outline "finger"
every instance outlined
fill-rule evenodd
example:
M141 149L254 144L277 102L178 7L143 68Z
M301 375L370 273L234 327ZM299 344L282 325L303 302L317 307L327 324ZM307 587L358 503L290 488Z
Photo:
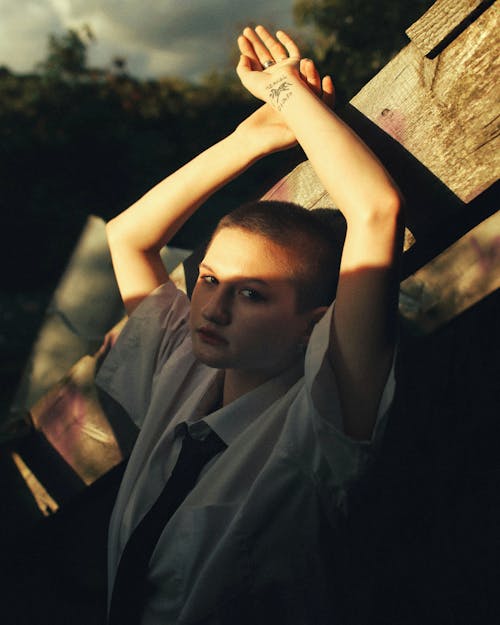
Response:
M298 47L293 40L288 34L281 30L276 32L276 36L279 41L285 48L288 54L292 58L300 58L300 51Z
M248 27L243 30L243 36L247 39L253 48L256 57L262 66L267 62L274 62L275 60L272 54L264 44L260 38L252 28Z
M315 95L319 95L318 91L317 91L316 87L309 85L308 77L307 74L308 70L307 63L307 59L301 59L299 63L299 70L300 76L303 82L313 89L313 91L317 94Z
M321 78L319 74L313 61L309 59L302 59L300 63L300 70L309 86L314 92L317 96L321 94L321 89L322 85Z
M238 46L241 53L247 57L260 64L260 62L252 44L244 35L238 36Z
M277 62L284 60L288 57L288 53L284 46L278 41L268 32L266 28L260 25L255 28L257 34L264 44L271 55L273 60Z
M323 101L328 107L333 108L335 101L335 89L332 78L328 74L322 78L322 92L323 90L322 99Z
M240 57L239 62L236 68L237 75L241 78L249 72L260 69L260 64L257 59L257 61L243 54Z

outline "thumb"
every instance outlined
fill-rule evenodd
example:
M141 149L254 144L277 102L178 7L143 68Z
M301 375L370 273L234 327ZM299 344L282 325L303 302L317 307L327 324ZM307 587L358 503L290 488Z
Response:
M239 62L236 69L237 73L240 77L250 72L254 69L253 64L251 58L241 53L240 57Z

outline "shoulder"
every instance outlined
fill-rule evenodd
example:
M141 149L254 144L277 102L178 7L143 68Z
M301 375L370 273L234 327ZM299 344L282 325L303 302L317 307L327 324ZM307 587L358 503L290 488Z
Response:
M189 301L186 295L177 289L172 283L168 282L156 289L142 301L129 318L117 340L102 364L96 379L98 386L109 394L125 408L134 421L138 421L144 414L149 402L153 381L157 373L171 356L189 337Z
M169 280L154 290L144 298L130 316L130 320L157 317L164 323L169 319L185 316L189 314L190 304L188 297L184 292L177 288L175 284Z

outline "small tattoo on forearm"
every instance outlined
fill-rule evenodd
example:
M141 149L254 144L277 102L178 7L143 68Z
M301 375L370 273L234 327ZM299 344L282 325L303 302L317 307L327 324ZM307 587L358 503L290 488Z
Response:
M280 112L282 109L284 104L289 100L293 93L290 91L290 87L292 87L292 83L286 81L286 77L282 76L268 85L269 95L271 102L276 108Z

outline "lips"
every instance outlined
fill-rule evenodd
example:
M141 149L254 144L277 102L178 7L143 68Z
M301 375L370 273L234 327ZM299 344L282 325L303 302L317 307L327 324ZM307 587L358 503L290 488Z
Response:
M204 326L197 329L197 333L200 337L203 342L213 345L218 345L227 344L227 340L222 336L216 332Z

